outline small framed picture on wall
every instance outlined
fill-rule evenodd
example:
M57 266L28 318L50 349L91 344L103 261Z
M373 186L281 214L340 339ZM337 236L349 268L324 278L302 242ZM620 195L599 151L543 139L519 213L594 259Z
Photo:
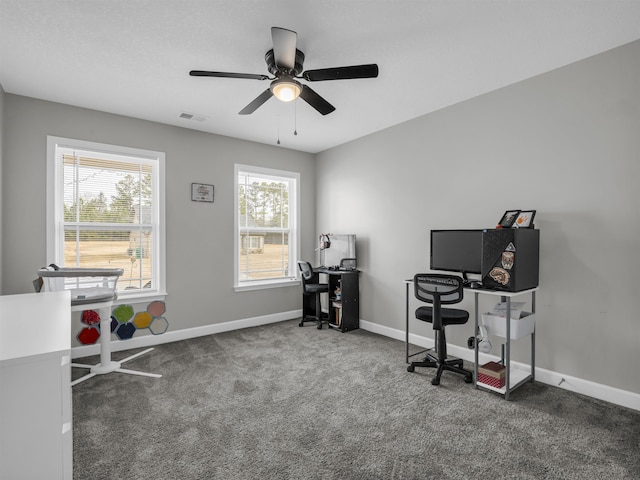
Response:
M214 203L214 185L205 184L197 183L192 183L191 193L191 197L192 201Z

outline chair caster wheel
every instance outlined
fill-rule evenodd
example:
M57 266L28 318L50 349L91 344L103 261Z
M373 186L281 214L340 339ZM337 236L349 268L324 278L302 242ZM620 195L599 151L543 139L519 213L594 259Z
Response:
M465 383L471 383L473 382L473 378L470 376L465 376L464 379Z
M415 367L413 365L409 365L407 368L408 373L409 372L413 372L415 371Z
M322 329L322 325L320 322L317 327L318 330L321 330Z
M304 323L304 322L301 321L298 325L299 327L303 327Z
M439 385L440 383L440 379L436 378L434 378L431 380L431 384L434 385Z

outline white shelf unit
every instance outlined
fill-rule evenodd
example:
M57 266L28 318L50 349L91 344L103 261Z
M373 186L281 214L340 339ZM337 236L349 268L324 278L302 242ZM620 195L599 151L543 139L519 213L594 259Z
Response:
M70 295L68 291L57 292L0 296L0 426L0 479L32 479L71 480L73 451L70 352L71 334L70 315Z
M516 292L510 292L493 290L477 289L465 289L474 294L475 310L475 321L474 331L477 335L479 324L479 295L488 295L500 297L502 301L507 303L507 307L505 319L506 329L504 348L501 362L505 367L505 386L501 388L497 388L487 384L478 381L479 352L478 347L479 342L475 342L475 347L474 380L476 387L499 393L503 395L507 401L511 392L525 383L531 381L535 381L535 325L532 332L529 334L531 343L531 358L529 371L513 369L511 367L511 299L517 296L531 294L531 313L535 315L536 307L536 292L540 289L536 287Z

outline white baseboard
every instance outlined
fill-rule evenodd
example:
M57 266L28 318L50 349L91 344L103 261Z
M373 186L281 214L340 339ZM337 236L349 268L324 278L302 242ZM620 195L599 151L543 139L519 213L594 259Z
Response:
M545 384L556 386L571 391L618 405L640 411L640 394L635 393L600 384L568 375L537 367L535 367L535 380ZM360 328L404 342L407 334L403 331L360 320ZM474 362L474 351L469 349L454 345L447 345L447 350L451 355L470 362ZM410 334L409 340L411 344L424 348L432 348L435 343L432 339L414 334ZM488 355L480 353L479 362L481 364L491 360L495 361L499 360L499 356ZM512 368L529 371L530 365L512 361Z
M151 347L157 345L195 338L208 335L284 321L293 319L300 318L302 314L302 310L296 310L287 312L224 322L210 325L173 331L169 331L160 335L146 335L132 338L127 340L115 341L111 342L111 352L121 351L138 348ZM99 355L100 351L99 343L94 345L72 347L71 358L81 358L94 355Z
M161 335L147 335L111 343L111 350L115 352L137 348L142 348L219 333L299 318L303 315L301 309L287 312L224 322L205 326L166 332ZM640 411L640 394L635 393L600 384L568 375L536 367L535 372L536 381L609 402L618 405ZM378 334L405 342L405 331L376 324L368 321L360 320L360 328ZM101 348L97 345L72 347L72 358L80 358L99 354ZM474 362L474 351L469 349L454 345L447 345L448 352L452 355L470 362ZM410 344L425 348L432 348L434 343L432 339L410 333ZM499 360L497 356L480 354L479 361L483 363L492 360ZM517 362L512 362L512 368L526 370L530 369L528 365Z

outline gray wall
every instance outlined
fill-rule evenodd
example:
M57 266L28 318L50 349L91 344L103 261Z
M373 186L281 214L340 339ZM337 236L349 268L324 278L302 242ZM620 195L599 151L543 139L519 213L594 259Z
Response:
M639 296L640 253L639 177L640 173L640 41L625 46L394 127L317 155L317 232L354 233L358 236L358 263L361 268L361 319L404 331L404 279L429 268L429 233L430 229L494 227L506 209L537 209L536 226L541 232L540 291L538 295L537 366L639 394L640 334ZM471 326L448 329L448 341L464 347L473 330ZM519 351L516 343L514 359L528 363L527 343ZM465 301L468 308L473 309L470 295Z
M300 286L236 293L233 289L234 265L233 261L234 223L233 179L235 162L301 172L301 256L313 258L315 214L314 160L313 155L145 121L18 96L6 94L4 100L3 212L3 294L31 292L36 270L51 262L45 256L46 137L51 135L166 152L167 315L170 331L301 309ZM191 182L215 184L215 204L191 202Z
M2 228L3 220L2 222L3 186L2 174L3 170L4 134L3 120L4 116L4 104L5 92L0 84L0 272L4 271L3 264L3 241ZM2 276L0 273L0 292L2 292Z

